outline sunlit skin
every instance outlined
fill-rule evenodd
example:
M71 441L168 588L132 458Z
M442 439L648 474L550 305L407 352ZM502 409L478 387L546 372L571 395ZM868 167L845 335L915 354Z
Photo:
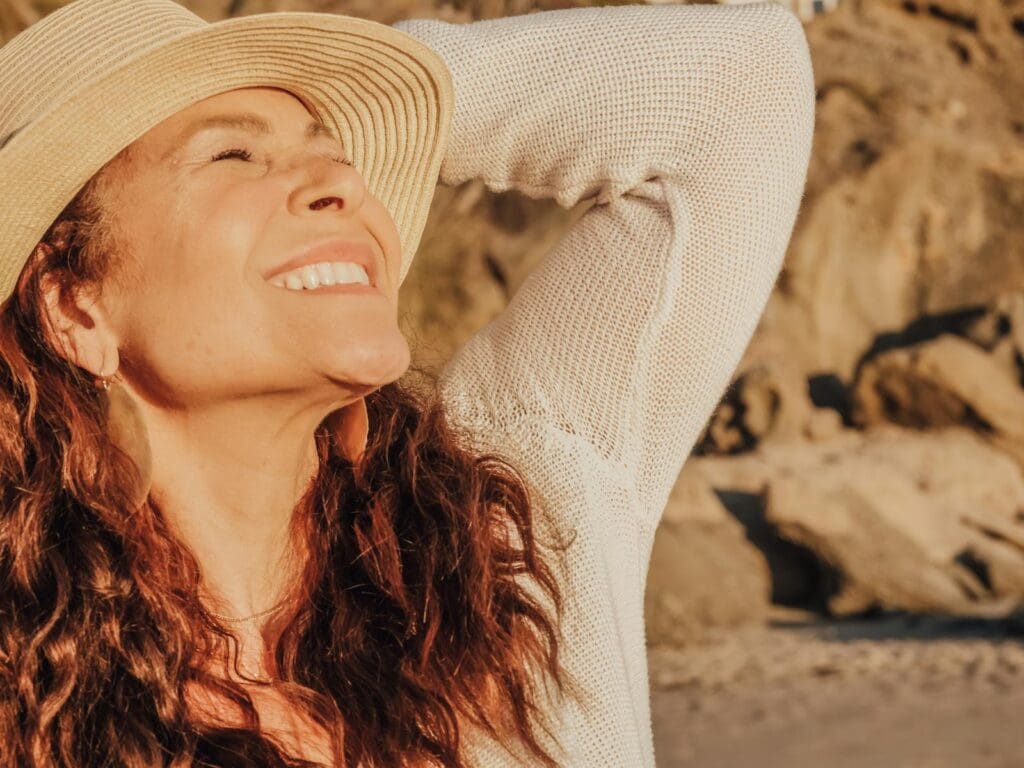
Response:
M212 610L244 617L275 604L292 574L280 565L288 550L287 528L293 509L317 467L313 430L329 413L403 375L411 354L397 321L400 237L389 211L369 193L359 172L334 158L351 159L350 151L331 136L304 138L312 115L295 95L273 88L246 88L213 96L172 115L137 140L127 160L110 168L120 178L103 201L112 213L123 248L124 279L110 280L99 296L78 298L79 313L67 312L61 321L71 361L97 376L117 371L142 411L152 445L153 483L151 492L199 558L204 572L205 588L224 601ZM368 242L378 258L380 294L305 294L273 286L260 275L307 244L333 235ZM269 123L272 133L260 136L238 127L218 127L181 139L191 123L214 114L252 113ZM234 155L214 161L212 157L231 149L248 150L251 160Z

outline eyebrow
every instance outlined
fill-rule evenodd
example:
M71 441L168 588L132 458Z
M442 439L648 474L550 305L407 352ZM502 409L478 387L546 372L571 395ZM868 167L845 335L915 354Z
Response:
M219 128L233 128L243 130L256 135L267 135L273 133L271 126L261 117L252 113L228 113L208 116L191 124L181 132L164 157L168 156L201 131ZM307 124L304 135L307 141L324 136L340 141L325 123L314 120Z

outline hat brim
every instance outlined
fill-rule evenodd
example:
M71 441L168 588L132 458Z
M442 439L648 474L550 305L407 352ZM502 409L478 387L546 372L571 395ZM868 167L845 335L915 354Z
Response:
M131 58L65 100L54 105L17 133L0 151L0 176L6 204L0 210L0 247L10 254L0 260L0 296L9 297L34 246L81 187L117 153L169 116L199 100L241 87L272 86L291 91L342 139L369 190L392 214L400 236L402 260L399 282L403 281L420 241L436 186L454 110L454 92L449 70L440 55L414 37L392 27L366 19L326 13L275 12L235 18L204 25Z

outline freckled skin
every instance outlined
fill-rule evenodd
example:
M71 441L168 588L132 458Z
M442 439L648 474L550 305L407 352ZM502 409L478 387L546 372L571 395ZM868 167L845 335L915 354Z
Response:
M158 503L179 536L202 564L204 597L217 597L211 611L243 617L277 604L296 573L296 553L288 534L292 512L320 464L313 433L327 416L401 376L409 366L411 352L398 324L397 305L401 254L398 230L388 210L368 191L359 170L336 159L351 159L350 150L328 135L306 140L306 129L313 117L298 98L284 90L260 87L224 92L191 105L153 127L104 170L99 200L111 219L118 267L97 293L87 290L74 296L75 312L53 298L57 288L43 288L68 360L97 376L115 372L141 415L152 450L151 499ZM337 237L366 242L377 256L379 294L303 294L269 284L260 275L314 241ZM186 128L212 115L251 113L268 123L272 132L258 136L236 127L207 130L182 139ZM246 150L251 158L232 155L213 160L229 150Z
M302 131L312 117L297 97L273 88L247 88L216 95L175 114L140 138L109 203L128 248L130 291L103 297L125 352L160 391L186 401L245 396L300 387L315 391L319 382L325 398L337 394L334 379L374 387L396 380L409 364L409 349L397 326L397 277L401 263L398 231L387 209L368 192L357 169L332 160L349 152L330 136L305 143ZM368 242L378 255L382 296L296 296L266 283L259 274L311 241L336 235ZM161 162L183 128L196 119L217 113L245 111L262 115L275 128L273 136L253 136L237 128L220 128L196 134ZM211 162L212 155L234 148L249 150L253 160L230 157ZM345 204L323 205L322 197L340 197Z

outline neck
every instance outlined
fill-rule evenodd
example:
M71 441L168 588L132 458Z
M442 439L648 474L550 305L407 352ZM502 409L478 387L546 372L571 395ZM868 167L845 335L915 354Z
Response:
M148 423L153 454L153 483L151 493L180 537L199 560L208 609L226 616L244 617L264 610L283 600L305 561L293 533L293 513L319 468L313 431L327 412L311 409L300 415L275 414L261 403L250 412L244 405L233 404L177 417L161 412L151 414Z

